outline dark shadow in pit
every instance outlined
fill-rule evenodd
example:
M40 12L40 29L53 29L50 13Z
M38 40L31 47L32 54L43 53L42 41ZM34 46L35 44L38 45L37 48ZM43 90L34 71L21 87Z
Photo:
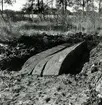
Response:
M68 74L68 73L76 75L77 74L81 72L82 68L86 61L87 63L89 61L89 57L90 53L89 55L90 52L87 47L87 43L86 42L84 43L80 46L78 47L73 51L69 54L68 55L63 62L61 67L60 70L59 75L64 74Z
M15 71L19 71L24 63L30 56L28 55L29 56L21 57L14 57L10 59L10 58L5 59L1 61L0 62L0 66L1 70Z

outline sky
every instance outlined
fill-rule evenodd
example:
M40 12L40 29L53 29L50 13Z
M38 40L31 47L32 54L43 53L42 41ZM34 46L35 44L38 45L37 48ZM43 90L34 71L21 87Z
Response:
M12 4L14 5L10 5L4 4L4 9L9 9L13 10L18 11L22 9L24 4L28 1L26 0L16 0L16 3ZM72 8L67 8L71 11L73 11ZM44 0L45 3L47 0ZM55 4L55 0L54 1L54 6ZM98 5L97 2L96 5ZM1 10L1 6L0 8Z
M12 6L10 5L4 4L4 9L9 9L13 10L18 11L22 9L24 4L28 1L26 0L16 0L16 4L15 2ZM45 3L47 0L44 0ZM56 0L54 0L54 1L55 1ZM1 8L1 7L0 6L0 8Z
M10 5L4 4L4 9L9 9L17 11L21 10L23 6L26 2L28 0L17 0L15 1L17 2L12 5Z

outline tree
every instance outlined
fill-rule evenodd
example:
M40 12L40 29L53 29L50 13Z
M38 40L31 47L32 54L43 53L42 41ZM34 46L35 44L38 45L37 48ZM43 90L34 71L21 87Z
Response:
M68 6L72 7L73 5L73 0L57 0L56 3L57 1L56 5L57 9L61 11L62 20L63 30L67 30L66 29L68 26L69 25L67 20L68 16L67 9Z
M25 4L23 9L22 10L27 12L28 11L30 16L31 13L32 15L32 21L34 19L33 16L34 13L38 14L41 19L45 17L44 16L45 12L47 12L49 7L46 2L46 5L43 0L28 0L26 4Z
M14 0L0 0L2 8L2 12L3 14L3 10L4 4L8 4L11 5L16 1Z
M5 15L7 16L3 16L3 14L4 8L3 10L4 4L12 5L12 4L17 1L14 0L0 0L0 1L2 8L2 12L0 12L0 14L2 18L6 24L6 26L9 26L10 31L12 32L12 30L10 22L8 16L8 14ZM8 25L7 24L8 21ZM6 17L7 17L7 18L6 19Z
M86 28L87 30L87 27L84 26L83 28L83 24L82 26L83 22L85 23L86 20L86 25L89 18L89 15L88 14L91 9L91 13L93 9L92 8L94 7L94 3L93 2L95 1L91 0L74 0L73 4L74 2L74 9L76 10L80 10L79 19L80 17L79 21L80 21L79 27L81 28L79 28L82 33L85 29Z
M3 2L5 1L2 0L2 14L3 12Z
M96 14L96 10L95 12L96 8L94 2L94 0L87 0L86 5L86 16L87 28L86 26L87 32L91 30L89 29L88 25L89 26L88 21L89 19L92 25L91 29L93 27L94 30L96 30L96 18L97 20Z
M34 1L36 0L28 0L28 1L30 4L29 11L31 11L32 17L32 21L33 19L33 11Z
M102 5L102 0L99 0L99 2L98 7L99 5L98 9L99 8L98 12L99 16L99 20L98 18L99 23L98 26L99 24L98 28L100 29L100 21L101 19L100 18Z

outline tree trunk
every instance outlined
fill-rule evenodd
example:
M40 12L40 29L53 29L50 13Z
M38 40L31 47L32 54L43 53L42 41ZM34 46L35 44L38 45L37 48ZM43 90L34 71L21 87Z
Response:
M38 0L37 4L38 6L38 12L40 12L40 1Z
M33 19L33 4L34 0L32 0L32 5L31 3L32 7L32 21Z
M42 12L41 10L42 16L43 19L41 20L45 20L44 8L44 4L43 0L41 0L41 4Z
M67 27L67 0L65 0L65 30Z
M94 29L96 32L96 15L94 11L94 3L92 1L93 6L92 10L94 13Z
M88 15L89 17L88 12L89 12L88 9L88 0L87 1L86 6L87 4L86 11L86 25L87 23L86 28L86 32L88 32Z
M4 0L2 0L2 15L3 13L3 4Z
M100 16L101 4L102 0L99 0L99 8L98 12L99 16L98 19L99 17L98 21L99 25L98 23L98 28L100 28Z
M79 27L78 29L81 33L82 29L82 21L83 13L81 11L79 18ZM80 7L82 4L81 5L81 0L80 1ZM83 7L84 6L82 6L82 7Z
M64 0L62 4L62 19L63 31L67 30L66 29L66 24L67 16L66 18L67 14L67 0Z
M85 10L85 1L83 0L82 9L82 24L84 20L84 14L85 16L84 12L85 12L84 8ZM81 30L83 33L83 26L81 26Z
M83 19L84 17L84 13L85 1L83 0L82 8L83 12Z

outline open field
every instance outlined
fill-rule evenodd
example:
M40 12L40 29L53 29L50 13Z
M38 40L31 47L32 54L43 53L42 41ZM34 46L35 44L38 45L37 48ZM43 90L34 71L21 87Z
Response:
M29 17L25 17L27 18L26 20L22 19L25 18L23 17L19 15L19 16L13 18L9 17L8 20L8 22L5 22L0 16L0 34L1 34L0 36L2 40L8 39L8 40L13 38L11 37L19 37L23 35L30 36L38 34L46 33L48 35L66 35L80 32L81 30L83 34L84 33L90 34L93 33L98 33L98 35L101 35L102 31L102 24L101 24L100 24L100 28L98 28L99 24L100 23L101 23L102 21L102 19L100 19L100 21L97 19L95 20L94 18L88 17L90 18L86 20L86 18L82 20L79 19L82 17L78 16L68 16L68 18L67 18L65 23L63 25L61 22L62 20L59 16L59 21L58 19L56 20L54 16L54 18L50 18L46 17L48 18L44 20L42 20L37 17L35 17L33 21L29 20ZM13 19L13 21L11 20Z

